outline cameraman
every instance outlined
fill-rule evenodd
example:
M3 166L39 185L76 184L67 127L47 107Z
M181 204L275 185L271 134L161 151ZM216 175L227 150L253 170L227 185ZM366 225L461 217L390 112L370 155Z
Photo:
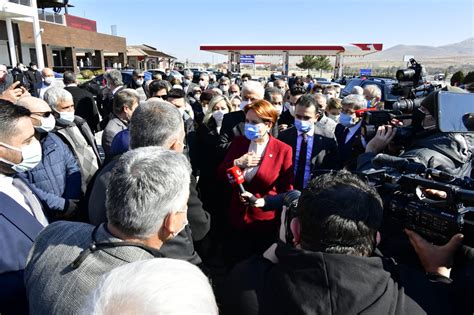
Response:
M223 314L427 314L444 314L459 313L458 305L453 299L453 285L449 283L450 263L454 252L460 244L462 236L457 234L446 246L438 247L425 243L414 233L410 234L422 260L426 263L426 270L445 282L430 281L423 272L398 265L391 259L382 257L376 249L379 236L378 230L382 224L383 210L381 198L374 189L354 175L343 171L338 173L330 173L315 178L300 197L296 217L282 230L291 229L294 244L280 242L274 246L274 254L269 250L264 257L255 257L236 266L226 283L222 306Z
M421 102L420 108L416 109L413 115L412 127L417 135L409 145L405 152L400 155L401 158L405 158L411 162L419 163L428 168L435 168L457 177L471 176L473 155L473 145L472 136L468 134L458 133L441 133L437 127L438 111L436 104L439 90L431 93ZM394 137L396 132L396 128L389 126L382 126L377 130L377 134L373 139L368 142L365 152L359 156L357 166L357 171L363 171L372 168L372 159L386 148ZM467 93L459 88L451 87L446 87L441 90L462 93Z

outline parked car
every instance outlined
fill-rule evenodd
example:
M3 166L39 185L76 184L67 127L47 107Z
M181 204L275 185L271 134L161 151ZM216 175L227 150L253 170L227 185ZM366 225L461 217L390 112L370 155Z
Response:
M353 87L357 86L361 86L362 88L367 85L372 85L372 84L376 85L380 88L382 93L382 97L381 101L385 102L386 106L390 106L392 104L397 101L398 97L392 94L392 90L393 86L397 83L397 80L389 78L384 78L370 77L368 78L355 78L349 81L342 91L341 90L340 97L342 98L350 94Z

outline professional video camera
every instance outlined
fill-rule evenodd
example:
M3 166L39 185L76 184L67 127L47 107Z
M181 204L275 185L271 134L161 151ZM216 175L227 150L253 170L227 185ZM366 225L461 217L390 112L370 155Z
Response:
M407 228L416 232L429 241L441 245L445 244L457 233L464 233L464 245L474 247L474 180L469 178L459 179L437 170L426 168L421 164L410 162L405 159L384 155L380 155L372 162L376 165L390 165L396 167L386 167L376 170L371 170L361 173L378 191L384 202L384 216L392 222L398 222L402 228ZM430 189L443 192L445 196L444 198L430 199L426 193L426 189Z
M413 100L405 99L394 103L391 110L362 110L355 113L362 117L361 132L367 142L371 140L376 134L377 129L381 126L392 125L397 128L396 134L393 140L394 143L403 144L416 137L419 130L418 126L412 123L416 115L414 111L420 107L423 98L418 98ZM442 132L469 132L474 131L474 109L472 106L474 99L474 95L467 93L456 93L444 91L439 91L436 97L434 108L437 112L437 127ZM403 126L399 126L397 122L403 122Z

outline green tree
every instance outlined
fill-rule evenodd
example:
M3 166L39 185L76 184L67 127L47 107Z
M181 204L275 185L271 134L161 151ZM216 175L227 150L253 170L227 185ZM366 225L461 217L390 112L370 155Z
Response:
M463 82L464 78L464 73L461 71L456 71L451 78L450 82L452 86L457 86L461 84Z
M465 77L464 76L463 83L466 84L473 83L474 81L474 71L470 71L470 73L469 71Z
M317 56L315 59L316 63L314 69L316 70L320 70L320 76L322 76L322 72L323 70L326 71L332 70L332 66L330 61L328 57L326 56Z
M316 58L318 58L315 56L303 56L302 62L295 65L299 68L308 70L308 75L310 71L310 70L315 68L317 66L317 62L318 62Z

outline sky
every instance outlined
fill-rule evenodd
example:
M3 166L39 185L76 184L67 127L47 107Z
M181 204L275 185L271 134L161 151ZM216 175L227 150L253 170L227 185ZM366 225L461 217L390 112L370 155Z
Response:
M213 53L200 51L199 47L203 44L338 44L361 43L384 43L384 50L397 44L439 46L458 42L474 36L474 0L286 0L87 0L72 0L68 2L76 7L69 9L69 14L96 20L98 32L111 34L111 25L117 25L117 35L126 37L127 45L146 44L177 57L179 61L202 62L215 63L225 61L225 57Z

